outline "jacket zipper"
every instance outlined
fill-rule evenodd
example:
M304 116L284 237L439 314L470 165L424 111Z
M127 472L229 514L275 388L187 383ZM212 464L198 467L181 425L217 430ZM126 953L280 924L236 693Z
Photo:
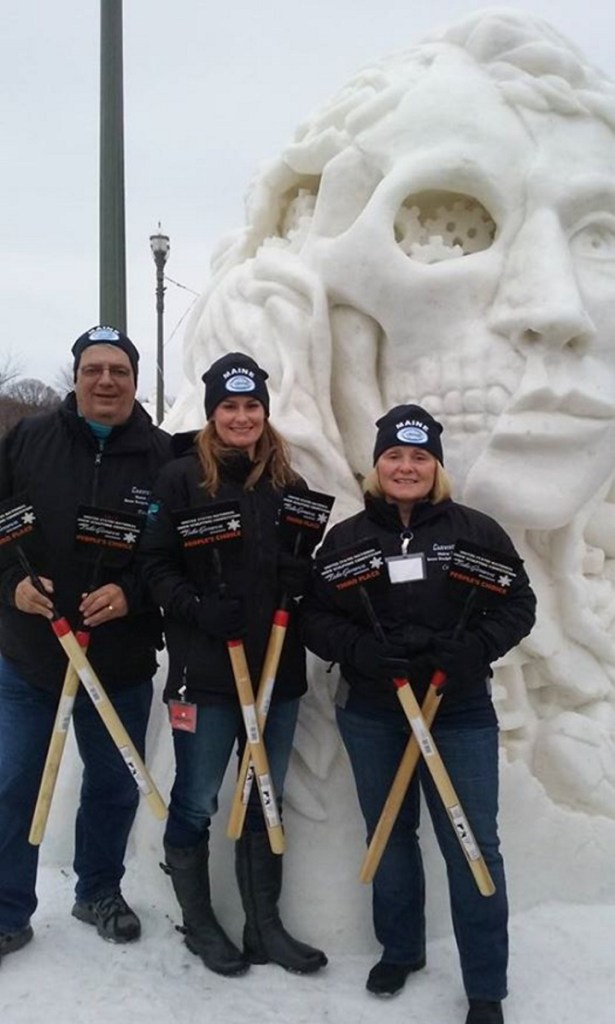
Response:
M102 460L104 447L104 443L102 440L98 440L98 450L96 453L94 461L94 473L92 485L91 500L91 504L95 507L98 488L99 476L99 472Z

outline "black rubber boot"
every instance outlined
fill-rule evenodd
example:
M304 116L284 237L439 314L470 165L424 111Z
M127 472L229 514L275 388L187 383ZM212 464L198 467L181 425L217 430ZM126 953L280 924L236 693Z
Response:
M211 905L210 888L208 869L209 851L206 838L198 846L186 848L177 848L164 844L166 863L161 866L170 876L177 899L182 910L185 942L189 950L200 957L209 969L221 975L230 976L241 975L248 970L249 964L246 958L228 937L217 920Z
M277 907L282 885L282 857L273 853L266 833L251 833L247 832L236 844L236 872L246 920L244 931L244 952L252 964L274 962L293 973L306 974L313 973L327 964L327 958L323 952L293 938L283 927Z

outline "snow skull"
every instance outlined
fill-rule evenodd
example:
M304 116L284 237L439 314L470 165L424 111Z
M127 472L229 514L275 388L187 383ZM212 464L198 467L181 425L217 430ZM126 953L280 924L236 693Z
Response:
M171 416L170 426L202 421L201 372L212 360L230 348L249 352L269 370L273 420L294 446L296 464L315 488L336 493L338 518L359 508L361 479L370 466L375 420L389 407L409 401L420 403L443 422L447 466L463 500L495 515L513 534L539 596L539 621L531 637L496 669L495 696L509 758L523 759L557 801L615 817L615 539L615 351L611 339L615 303L615 87L548 24L523 13L488 11L473 14L412 49L373 63L303 125L287 149L253 184L248 198L246 227L214 259L213 278L188 327L185 354L187 384ZM318 751L319 769L336 747L333 738Z

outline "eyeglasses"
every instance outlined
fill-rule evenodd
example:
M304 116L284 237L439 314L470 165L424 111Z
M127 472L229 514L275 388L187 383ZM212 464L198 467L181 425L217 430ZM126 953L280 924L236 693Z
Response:
M88 380L94 380L101 377L106 370L111 378L117 380L126 380L132 376L132 370L126 366L107 364L91 364L83 367L80 367L78 371L81 376Z

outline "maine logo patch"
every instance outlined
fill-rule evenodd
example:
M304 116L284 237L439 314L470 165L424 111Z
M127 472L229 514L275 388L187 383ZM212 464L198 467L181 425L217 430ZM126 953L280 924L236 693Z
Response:
M398 440L405 444L416 445L426 444L429 440L427 432L420 426L413 425L411 426L405 426L398 430L396 435Z
M111 342L116 342L120 340L120 333L115 329L108 326L100 326L88 332L88 336L92 341Z
M249 376L241 374L229 377L225 382L225 389L230 392L235 393L242 393L254 391L256 386L254 380Z

